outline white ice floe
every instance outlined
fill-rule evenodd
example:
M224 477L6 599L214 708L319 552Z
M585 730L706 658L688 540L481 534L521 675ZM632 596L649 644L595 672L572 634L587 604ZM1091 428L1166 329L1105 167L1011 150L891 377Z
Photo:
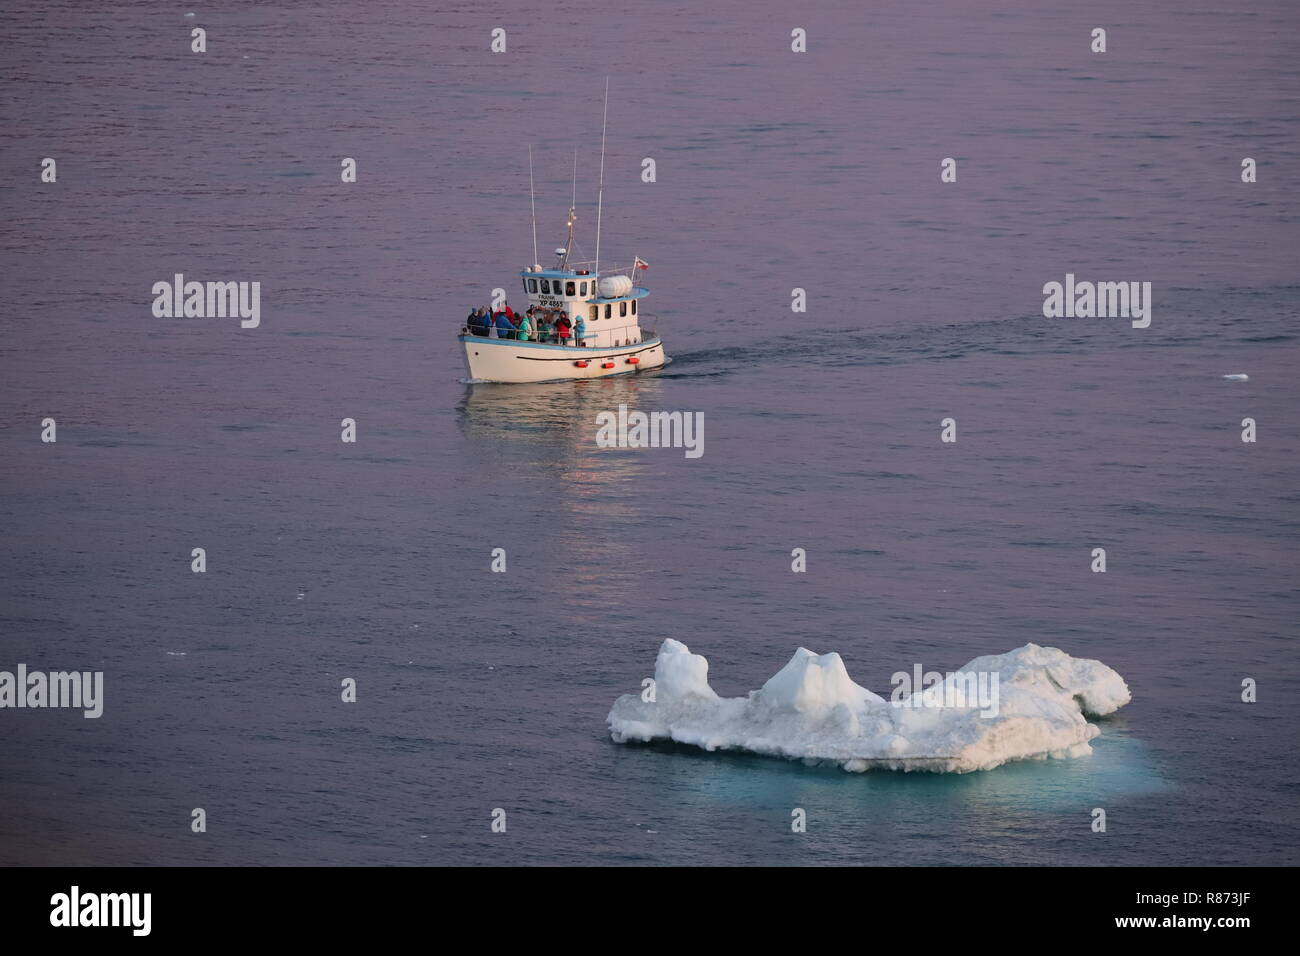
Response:
M1226 380L1235 381L1248 381L1249 377L1248 374L1242 373L1234 373L1232 374L1226 374L1222 377Z
M835 763L852 772L878 768L959 772L988 769L1016 759L1083 756L1091 752L1088 741L1100 733L1084 716L1109 714L1130 701L1130 691L1118 673L1098 661L1074 658L1058 649L1029 644L1005 654L975 658L940 685L889 701L852 682L838 653L818 655L802 647L762 688L742 698L720 698L708 684L708 661L674 639L664 640L656 661L653 703L631 694L618 697L607 719L616 743L670 740L710 750L731 749L820 763ZM956 706L970 701L942 693L978 674L996 691L996 705Z

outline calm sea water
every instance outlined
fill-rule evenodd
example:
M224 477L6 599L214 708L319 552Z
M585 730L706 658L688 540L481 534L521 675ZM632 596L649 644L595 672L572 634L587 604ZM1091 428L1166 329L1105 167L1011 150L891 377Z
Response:
M1295 767L1297 651L1297 171L1300 13L1293 4L1131 3L833 3L795 12L775 1L613 7L569 0L505 12L400 1L324 3L280 5L46 4L0 15L6 69L0 151L5 220L0 395L0 668L104 670L106 714L5 710L0 716L0 863L1296 864L1300 784ZM847 773L755 757L611 744L603 720L615 696L637 689L665 636L710 657L714 688L730 696L757 687L800 646L841 652L854 679L880 692L911 663L944 670L1033 641L1106 661L1129 680L1134 702L1103 726L1092 756L960 776ZM592 254L601 94L608 61L610 109L602 254L650 261L651 305L674 362L664 374L573 385L469 386L452 337L464 315L531 260L526 147L535 149L541 247L561 242L577 149L581 247ZM150 286L180 271L191 279L261 280L263 324L152 318ZM1152 325L1042 318L1042 284L1066 276L1154 283ZM594 415L619 405L705 413L705 454L596 448ZM58 159L58 184L37 182L43 156ZM939 184L940 159L958 159L958 184ZM939 443L939 420L958 419L958 444ZM208 30L208 53L188 52L194 23ZM507 28L508 54L486 52L495 26ZM1109 30L1105 56L1087 50L1093 26ZM793 27L809 31L809 53L788 52ZM1258 160L1259 182L1239 182L1241 157ZM338 181L343 156L358 159L358 183ZM808 574L789 572L793 547L808 549ZM494 547L507 549L509 573L488 573ZM1095 546L1108 549L1107 574L1088 572ZM39 442L44 417L58 419L58 444ZM190 573L191 548L207 549L208 573ZM357 419L359 442L338 441L343 417ZM794 806L808 810L808 833L789 832ZM1258 421L1259 442L1240 442L1241 418ZM1090 832L1092 808L1107 808L1108 833ZM789 309L793 287L809 290L807 314ZM193 807L207 810L208 833L189 832ZM358 681L358 703L339 702L344 677ZM1258 703L1239 702L1245 677L1258 681ZM508 833L489 832L495 807L507 809ZM657 183L639 181L645 156L657 160Z

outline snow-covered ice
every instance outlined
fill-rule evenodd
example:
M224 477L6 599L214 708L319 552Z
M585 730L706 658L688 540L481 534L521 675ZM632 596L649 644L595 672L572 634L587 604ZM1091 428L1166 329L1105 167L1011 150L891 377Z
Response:
M1074 658L1060 650L1029 644L1004 654L979 657L958 670L963 675L984 674L997 690L997 706L946 706L936 696L955 679L893 702L853 683L839 654L818 655L800 646L789 662L759 689L742 698L720 698L708 684L708 661L679 641L664 640L656 661L654 702L633 693L619 697L607 717L612 737L617 743L670 740L710 750L731 749L820 763L835 763L852 772L878 768L959 772L988 769L1016 759L1083 756L1091 752L1088 741L1101 732L1084 715L1108 715L1130 701L1129 688L1116 672L1098 661Z

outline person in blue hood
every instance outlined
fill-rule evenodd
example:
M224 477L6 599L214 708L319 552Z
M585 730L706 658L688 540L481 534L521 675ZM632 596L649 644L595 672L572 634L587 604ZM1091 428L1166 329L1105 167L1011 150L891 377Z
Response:
M503 338L515 338L516 328L504 311L496 313L493 320L494 325L497 330L498 337Z

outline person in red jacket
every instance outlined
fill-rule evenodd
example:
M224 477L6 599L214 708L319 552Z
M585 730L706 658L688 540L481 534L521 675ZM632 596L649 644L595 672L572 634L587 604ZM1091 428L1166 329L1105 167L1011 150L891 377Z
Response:
M568 345L568 341L571 333L571 324L566 312L561 312L557 324L557 330L561 345Z

